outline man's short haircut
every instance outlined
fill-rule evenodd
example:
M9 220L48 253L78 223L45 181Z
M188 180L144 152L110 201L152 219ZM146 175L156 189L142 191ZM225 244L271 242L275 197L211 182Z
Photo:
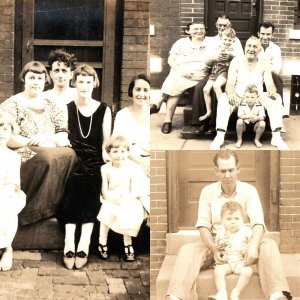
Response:
M150 85L150 81L149 77L145 74L138 74L138 75L133 77L130 82L128 88L128 95L129 97L133 97L133 90L135 86L135 82L140 79L140 80L144 80L145 81Z
M246 86L245 93L254 93L258 94L258 90L256 85L252 84Z
M93 76L94 80L94 88L99 87L100 84L98 76L94 68L87 64L80 64L74 71L72 80L71 82L72 86L76 86L76 82L77 78L78 75L87 76Z
M218 152L215 156L213 160L215 167L218 167L218 160L221 159L227 160L231 158L229 157L233 157L235 161L237 167L238 165L238 158L236 154L233 150L225 149L227 150L222 150Z
M231 22L229 16L225 14L220 14L222 15L218 16L216 23L217 24L218 24L218 20L220 19L224 20L228 20L230 28L231 26Z
M51 51L48 58L48 64L51 70L54 62L61 62L63 63L73 71L75 69L77 60L74 54L66 52L64 49L58 49Z
M240 212L243 218L244 216L244 211L241 205L241 204L236 201L228 201L224 203L221 208L221 219L227 211L228 212L231 214L237 211L241 211Z
M265 21L267 22L261 22L259 26L259 32L262 26L263 27L267 29L271 27L272 29L272 33L273 33L275 29L275 25L271 22Z
M222 37L224 35L233 39L236 37L236 33L234 29L230 27L226 28L222 33Z
M125 147L129 152L130 148L130 144L127 138L123 136L119 135L118 136L114 136L110 137L105 146L105 149L107 153L110 153L111 149L114 148Z
M51 80L46 68L41 62L37 61L31 61L26 64L22 70L19 76L20 81L24 84L25 82L25 77L28 72L32 72L38 74L45 74L45 86L51 84Z

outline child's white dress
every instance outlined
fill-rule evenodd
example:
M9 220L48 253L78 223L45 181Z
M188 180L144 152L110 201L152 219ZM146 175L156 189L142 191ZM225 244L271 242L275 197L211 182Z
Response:
M144 210L141 201L138 199L139 195L143 194L143 184L140 184L140 180L142 173L138 165L130 160L127 160L126 165L121 171L123 174L117 178L113 174L116 168L112 166L111 162L106 163L101 169L101 174L105 174L108 181L108 190L122 195L121 204L115 204L101 197L102 206L98 215L98 220L108 226L109 228L118 233L136 237L144 218ZM106 180L104 177L102 180Z
M18 213L22 210L25 205L26 201L26 196L23 191L20 190L20 167L21 161L19 155L13 151L6 148L4 149L0 149L0 215L0 248L5 248L11 245L17 230L18 222ZM10 184L14 185L15 189L11 192L8 191L7 188Z

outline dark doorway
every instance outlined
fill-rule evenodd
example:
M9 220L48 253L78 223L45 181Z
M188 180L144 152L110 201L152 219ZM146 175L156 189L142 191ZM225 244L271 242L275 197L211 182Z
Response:
M207 26L207 36L213 36L217 34L217 30L215 24L219 15L226 14L230 18L233 28L237 31L237 36L240 40L243 46L244 46L246 39L252 34L256 35L258 30L258 26L262 19L263 0L205 0L205 22Z

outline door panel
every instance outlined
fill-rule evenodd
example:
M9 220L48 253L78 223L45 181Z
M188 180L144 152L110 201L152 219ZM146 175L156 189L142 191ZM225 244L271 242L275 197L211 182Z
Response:
M217 34L217 30L215 24L219 15L226 14L230 18L233 28L237 31L237 36L241 41L244 46L246 39L252 34L257 34L258 25L260 21L262 16L261 7L261 0L256 1L250 0L205 0L205 17L207 28L207 35L212 36Z
M168 163L169 167L174 166L177 171L171 176L169 176L169 185L173 191L168 193L173 195L170 205L178 208L177 213L175 208L169 210L178 215L169 216L173 223L170 227L172 232L181 229L190 229L194 227L197 217L199 195L202 188L211 183L217 181L217 178L213 164L213 158L215 153L211 151L173 151L177 154L169 156ZM278 198L275 197L278 192L278 185L279 175L277 163L278 159L277 154L270 151L239 151L238 156L241 168L240 169L239 180L247 182L255 186L260 196L263 209L265 216L265 221L269 230L277 230L278 222Z

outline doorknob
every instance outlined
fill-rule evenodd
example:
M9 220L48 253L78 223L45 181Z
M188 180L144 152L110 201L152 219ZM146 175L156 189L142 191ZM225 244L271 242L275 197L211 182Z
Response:
M28 40L26 44L26 49L28 53L30 50L30 41Z

